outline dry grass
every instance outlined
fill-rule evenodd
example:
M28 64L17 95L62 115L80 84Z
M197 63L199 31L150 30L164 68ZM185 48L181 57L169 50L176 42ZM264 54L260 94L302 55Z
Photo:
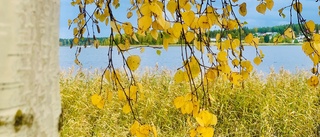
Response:
M215 127L215 136L319 136L320 132L320 93L318 89L309 88L306 84L306 72L300 72L292 75L284 70L277 74L271 73L266 76L262 76L258 74L253 74L252 78L246 81L245 88L232 88L229 82L217 81L209 92L213 99L210 111L217 115L218 119L218 123ZM63 124L61 132L61 136L120 136L130 136L128 129L133 122L132 115L122 113L122 108L123 102L119 102L117 98L117 92L114 92L112 101L107 102L103 110L97 108L91 104L90 96L100 90L101 75L97 72L89 73L80 72L73 76L71 71L61 73L60 86L62 99L63 115ZM145 72L138 77L138 81L143 83L145 95L140 98L137 108L140 120L145 123L154 124L157 128L159 136L188 136L189 127L186 122L186 116L181 114L173 105L173 98L188 93L188 85L184 84L173 84L171 72L166 71L155 73L151 70ZM103 86L103 90L112 90L112 86L104 81Z

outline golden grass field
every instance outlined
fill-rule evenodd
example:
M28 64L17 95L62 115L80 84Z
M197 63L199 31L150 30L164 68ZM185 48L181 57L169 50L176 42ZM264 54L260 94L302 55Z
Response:
M303 136L320 136L320 90L306 86L306 79L309 76L307 72L301 71L293 74L283 70L278 73L262 74L254 73L249 80L245 80L245 88L233 88L229 82L225 82L221 80L217 80L209 90L212 97L210 111L218 117L218 123L215 127L215 136L286 136L290 137ZM134 120L131 114L124 114L122 111L123 102L118 101L117 92L113 91L113 97L112 101L107 101L102 110L92 105L90 97L95 93L99 93L100 89L101 75L98 71L89 73L84 71L80 72L75 72L71 71L62 71L60 75L60 87L62 100L63 120L61 131L61 136L71 137L90 136L113 137L121 137L130 136L129 129ZM144 96L139 99L136 107L139 114L139 119L143 122L155 125L159 136L162 137L180 137L189 136L190 126L187 125L187 116L182 114L179 110L174 107L173 100L178 96L185 95L188 91L188 84L174 84L173 79L173 72L167 71L155 71L151 69L140 73L137 79L143 86ZM103 91L107 90L112 91L112 85L104 81L103 84Z

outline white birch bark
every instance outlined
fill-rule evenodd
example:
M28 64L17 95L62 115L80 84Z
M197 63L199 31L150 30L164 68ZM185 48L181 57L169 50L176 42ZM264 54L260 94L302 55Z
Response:
M59 136L58 127L59 116L61 112L61 108L59 90L59 59L58 55L59 47L59 0L0 0L0 90L0 136L9 137L13 136L34 137Z

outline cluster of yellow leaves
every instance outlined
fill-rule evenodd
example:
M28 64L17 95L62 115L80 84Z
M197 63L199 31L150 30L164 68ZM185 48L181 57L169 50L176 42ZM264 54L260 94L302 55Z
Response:
M262 14L265 14L266 10L267 9L272 10L272 9L274 5L274 1L272 0L264 0L266 1L261 1L261 2L258 6L257 4L256 11Z
M257 47L259 44L259 38L253 36L252 33L250 33L245 37L244 41L245 39L245 42L252 46L253 46Z
M96 94L92 95L91 98L92 104L96 106L100 109L102 109L104 106L105 100L103 100L103 99L100 95Z
M184 96L180 96L174 99L174 104L177 109L181 109L182 114L189 114L193 116L197 122L199 126L190 130L190 136L192 137L196 137L194 136L199 135L205 137L212 137L214 133L214 129L215 128L211 127L217 124L217 117L213 114L206 110L201 110L200 112L200 103L197 99L195 95L193 95L190 93L188 93L188 94ZM188 117L188 122L191 127L191 125L190 120Z
M203 137L212 137L214 134L214 129L215 128L211 127L217 124L217 119L216 115L213 114L206 110L202 110L195 118L199 126L190 130L190 137L194 137L198 135L202 136Z
M315 29L315 23L311 20L310 20L305 23L305 26L307 30L312 37L309 38L311 39L307 41L302 44L302 49L304 52L313 62L314 67L313 67L311 71L314 75L310 77L307 81L307 84L310 86L314 87L318 86L319 82L319 75L318 66L320 62L320 34L314 33ZM296 6L298 5L293 5ZM299 8L299 5L298 6ZM302 6L301 7L302 9Z
M200 107L199 102L195 96L190 93L188 93L188 94L184 96L180 96L174 99L174 104L177 109L181 109L182 114L193 114L193 116L197 116L198 115L199 109Z
M148 124L141 125L138 121L136 121L131 125L130 130L131 135L133 135L139 137L147 137L151 134L149 133L153 133L154 137L157 137L158 133L157 135L156 127L154 126L152 126Z
M179 83L185 81L189 81L190 78L194 78L198 76L199 75L201 70L198 60L195 56L191 56L189 60L185 61L184 65L185 71L181 70L179 70L175 73L174 78L175 83Z
M315 75L311 76L307 81L307 83L309 86L316 87L319 83L319 78L316 76Z
M128 88L127 87L124 91L120 89L118 91L118 99L121 101L127 101L126 103L123 107L122 109L125 114L126 114L132 111L129 103L133 104L132 103L136 101L137 100L138 90L138 88L141 92L142 88L142 86L140 83L138 86L132 85ZM129 99L131 101L129 102L128 102Z

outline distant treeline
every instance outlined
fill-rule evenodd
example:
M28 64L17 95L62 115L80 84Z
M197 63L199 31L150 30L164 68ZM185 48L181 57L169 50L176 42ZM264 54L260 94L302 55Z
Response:
M244 32L241 35L241 39L245 39L244 38L247 34L251 33L260 38L260 42L263 43L272 43L274 35L267 34L262 36L257 34L263 34L268 32L272 32L277 34L278 35L283 34L284 32L288 27L288 25L278 25L280 26L266 27L252 28L244 27L242 31ZM146 36L136 35L137 38L139 42L133 41L132 39L130 43L133 45L161 45L163 40L163 35L159 33L158 38L157 40L153 39L151 35L147 34ZM215 38L216 34L221 33L225 33L231 34L233 38L239 38L240 34L238 30L225 31L221 32L221 30L215 30L209 32L209 37L211 38ZM93 38L82 38L84 39L80 39L79 45L92 45L93 43ZM73 39L64 39L60 38L59 40L60 42L60 46L67 46L71 45ZM108 37L101 37L96 39L99 39L100 45L110 45L110 41ZM297 36L301 33L300 28L298 24L294 24L290 26L294 31L296 36ZM115 43L121 43L121 38L119 34L115 35ZM320 25L316 24L315 30L318 34L319 33ZM286 39L282 42L290 43L294 40L291 39ZM177 43L181 43L180 41ZM297 40L294 41L297 42Z

